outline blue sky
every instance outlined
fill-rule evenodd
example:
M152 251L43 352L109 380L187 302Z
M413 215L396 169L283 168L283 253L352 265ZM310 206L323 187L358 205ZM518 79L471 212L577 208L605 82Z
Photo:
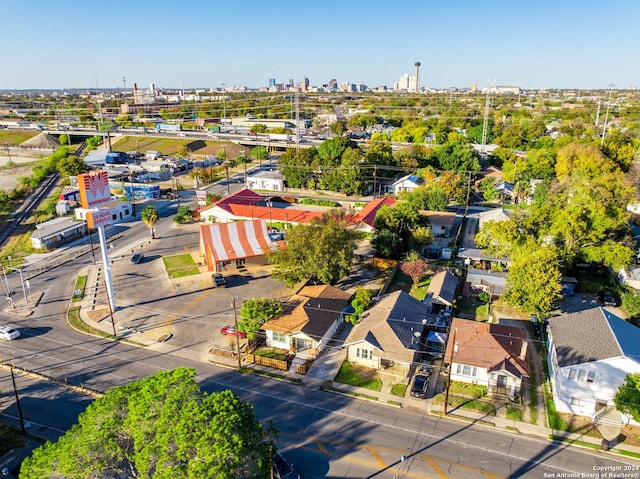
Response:
M251 87L267 86L269 77L284 82L308 77L312 86L330 81L392 86L403 73L414 74L416 60L421 62L419 85L433 87L469 87L474 81L480 88L494 82L500 85L517 84L525 88L606 88L610 83L621 89L640 84L639 52L640 2L636 0L583 1L463 0L361 0L337 2L311 2L284 0L212 0L150 1L25 0L3 2L0 36L0 89L122 87L124 75L128 90L135 81L141 89L152 83L169 88L214 87L240 85Z

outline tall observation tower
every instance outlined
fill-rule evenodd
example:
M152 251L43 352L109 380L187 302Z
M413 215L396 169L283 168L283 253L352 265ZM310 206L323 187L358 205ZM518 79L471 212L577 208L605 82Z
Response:
M416 61L415 64L416 71L415 76L415 92L417 93L419 90L419 69L420 65L421 65L419 61Z

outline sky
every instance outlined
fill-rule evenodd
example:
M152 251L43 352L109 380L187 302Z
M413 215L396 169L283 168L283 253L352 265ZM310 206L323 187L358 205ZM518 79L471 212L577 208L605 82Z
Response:
M163 88L214 88L244 86L251 88L267 86L270 77L281 83L308 77L311 86L326 84L332 79L342 82L391 87L404 73L415 74L414 62L420 61L420 87L436 88L507 85L535 88L623 89L640 85L639 37L640 21L640 0L590 0L359 0L336 2L306 2L302 0L154 0L111 0L107 2L80 0L26 0L3 2L0 35L0 90L84 88L132 88L134 81L142 90L152 83Z

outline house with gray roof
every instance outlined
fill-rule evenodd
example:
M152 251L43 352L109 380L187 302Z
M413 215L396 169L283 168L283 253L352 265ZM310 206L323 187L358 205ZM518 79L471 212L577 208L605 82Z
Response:
M348 349L348 360L378 370L382 370L395 365L403 367L405 375L409 374L411 366L419 353L419 346L426 322L426 305L403 291L395 291L384 296L362 315L358 323L354 326L345 343Z
M453 303L456 297L456 293L458 285L458 279L454 274L447 270L438 273L433 276L429 285L424 301L428 306L430 311L435 307L438 309L444 309L449 310L453 307Z
M548 329L548 364L556 411L586 416L590 416L595 421L605 413L610 417L609 411L615 406L613 400L619 388L624 382L627 374L640 373L640 329L618 317L605 309L599 307L550 318ZM621 415L621 422L628 422L629 418Z

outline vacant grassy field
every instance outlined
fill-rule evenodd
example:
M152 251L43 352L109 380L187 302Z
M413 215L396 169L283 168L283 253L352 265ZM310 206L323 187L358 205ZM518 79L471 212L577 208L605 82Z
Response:
M41 132L37 130L0 130L0 144L4 145L6 143L13 146L16 146L40 134Z
M122 151L135 151L144 152L148 150L155 151L159 151L165 155L175 155L184 146L188 147L191 152L195 155L205 155L209 156L220 155L225 151L228 158L234 158L242 156L242 151L246 150L248 156L250 148L225 141L210 141L186 139L178 139L147 137L134 137L124 136L113 143L113 148Z

